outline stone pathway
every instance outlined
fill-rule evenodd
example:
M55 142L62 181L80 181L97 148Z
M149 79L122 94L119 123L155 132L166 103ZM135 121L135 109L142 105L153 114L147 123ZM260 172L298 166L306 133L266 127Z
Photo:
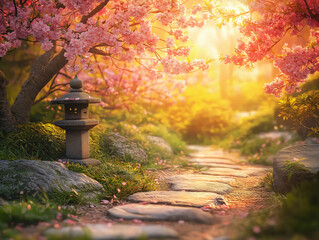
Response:
M262 207L262 195L258 190L258 183L257 178L261 179L266 173L267 167L251 166L239 161L233 156L225 153L221 150L214 150L210 147L190 146L194 150L189 161L194 166L198 165L204 168L196 171L185 171L181 174L173 173L169 176L165 176L161 179L169 185L169 189L164 189L160 191L141 192L131 195L128 199L130 203L113 207L107 210L107 215L112 218L119 219L126 224L89 224L84 227L67 227L59 230L53 229L47 230L46 235L57 234L67 236L78 236L89 233L93 239L137 239L143 236L147 239L157 238L166 239L228 239L229 231L221 230L233 217L234 213L240 214L248 212L248 207ZM230 213L224 211L230 208L235 209ZM132 221L136 225L129 224L124 221Z

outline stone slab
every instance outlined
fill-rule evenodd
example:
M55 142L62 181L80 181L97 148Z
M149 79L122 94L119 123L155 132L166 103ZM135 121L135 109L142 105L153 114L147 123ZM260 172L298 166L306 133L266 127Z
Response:
M224 194L229 193L232 189L232 187L227 184L218 182L205 181L195 180L179 180L175 181L171 181L171 189L175 191L183 191L181 190L196 192L211 192L220 194Z
M202 174L185 174L183 175L175 175L167 177L166 178L167 181L169 182L185 180L192 181L203 181L214 182L229 183L235 181L235 179L233 178L221 176L217 176Z
M225 153L221 152L223 151L215 150L217 151L210 150L212 151L203 151L192 153L189 154L190 157L201 158L220 157L226 157Z
M263 172L266 172L269 168L264 167L258 168L251 167L247 167L246 169L239 170L235 169L219 168L212 168L206 171L201 172L204 174L223 176L238 177L256 176Z
M220 168L211 168L211 169L201 172L204 174L220 176L240 177L246 178L250 175L246 172L241 170L230 169Z
M207 163L210 164L226 164L231 165L236 163L233 160L225 158L193 158L188 161L192 163L203 164Z
M194 192L172 191L151 191L149 192L141 192L128 196L128 200L136 202L144 202L164 204L169 204L179 206L191 206L196 207L211 206L222 205L226 203L221 196L215 193L201 192Z
M113 217L127 219L151 220L162 221L177 221L182 220L192 222L202 223L209 224L216 222L216 219L209 213L204 212L200 209L189 207L180 207L163 205L145 204L147 205L137 204L128 204L126 205L122 205L112 208L108 210L108 214Z
M243 166L230 164L223 164L217 163L201 162L197 162L199 163L194 163L192 164L204 167L208 167L225 168L236 169L240 170L243 169Z
M125 224L121 225L93 224L88 224L84 227L76 226L64 227L60 229L48 229L45 233L46 236L54 235L59 236L63 239L68 239L72 238L75 239L78 237L85 236L89 235L91 240L112 240L119 239L126 240L146 238L162 238L166 239L177 238L178 236L175 230L164 226L158 225L129 225Z
M212 148L211 146L207 146L195 145L188 145L187 148L193 151L197 151L196 152L200 151L211 150Z

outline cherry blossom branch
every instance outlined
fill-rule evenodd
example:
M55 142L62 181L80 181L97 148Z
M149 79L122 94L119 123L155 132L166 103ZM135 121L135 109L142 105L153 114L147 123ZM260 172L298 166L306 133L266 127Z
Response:
M311 10L307 1L308 0L303 0L306 6L308 12L311 18L315 19L315 16Z
M17 18L17 6L15 0L12 0L14 5L15 11L15 15Z
M100 11L106 6L109 1L110 0L106 0L101 3L94 9L88 14L82 17L80 22L84 24L87 23L88 19L95 15L96 14Z
M108 53L96 48L97 47L92 47L94 48L90 48L89 52L91 53L100 55L104 56L108 56L112 55Z

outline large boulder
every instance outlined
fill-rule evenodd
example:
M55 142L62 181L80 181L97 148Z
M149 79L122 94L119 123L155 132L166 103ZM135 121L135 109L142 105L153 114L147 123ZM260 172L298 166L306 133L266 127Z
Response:
M0 197L9 200L20 199L22 193L28 196L36 196L44 192L46 192L50 197L50 194L55 194L59 193L64 194L71 194L78 193L82 201L87 202L93 202L98 200L98 196L101 192L102 188L101 184L82 173L77 173L69 170L62 164L58 162L48 161L26 160L18 160L12 161L4 160L0 160Z
M152 136L148 135L147 137L146 135L147 140L148 140L154 145L158 147L168 154L171 155L173 155L173 151L169 144L162 138L157 136Z
M283 149L278 152L274 159L273 166L273 176L274 180L273 185L275 191L281 193L285 193L289 192L292 188L301 182L306 180L310 180L315 177L319 170L319 144L301 144L299 145L294 145ZM287 165L287 161L294 161L294 159L303 159L299 163L303 164L306 170L302 169L296 169L290 170L286 169ZM293 173L292 174L289 179L289 173Z
M124 158L130 158L138 162L142 163L146 161L147 159L147 155L143 149L138 144L119 134L117 133L111 132L106 136L105 136L103 140L104 144L103 144L106 151L111 155L120 156Z

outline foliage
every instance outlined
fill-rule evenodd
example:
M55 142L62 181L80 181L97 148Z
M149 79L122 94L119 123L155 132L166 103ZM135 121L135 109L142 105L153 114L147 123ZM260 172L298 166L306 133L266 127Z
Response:
M281 148L285 147L299 139L291 132L292 138L288 139L283 137L275 138L276 139L268 138L263 138L257 135L267 132L272 132L276 130L284 130L279 128L275 121L273 112L272 108L262 108L251 116L247 117L241 119L226 136L221 139L216 139L214 142L225 149L239 149L240 154L241 154L247 158L249 162L259 164L271 165L272 163L271 157L275 155Z
M317 190L319 187L319 174L314 181L305 182L294 189L284 197L278 197L277 202L274 207L262 211L257 213L251 214L245 220L241 220L240 232L237 239L247 239L250 237L254 237L262 239L287 239L285 237L289 237L289 239L293 239L293 237L308 237L311 239L316 239L319 235L318 229L319 221L319 207L318 209L319 193Z
M257 112L254 113L250 116L237 119L237 122L233 124L232 128L229 131L222 139L216 139L220 140L218 144L224 148L229 149L236 145L241 146L252 138L254 138L257 134L265 132L273 131L275 127L274 115L272 107L260 107Z
M241 82L236 79L237 75L236 74L233 80L235 82L235 88L230 92L226 98L229 100L231 109L235 111L245 112L250 111L255 111L259 109L262 103L267 102L271 107L276 100L274 97L264 93L263 88L264 84L269 79L262 78L255 81L245 81Z
M284 171L285 169L288 173L288 180L290 180L290 179L293 175L294 174L298 171L306 171L310 172L312 171L307 168L306 169L305 165L300 162L306 158L296 159L296 158L292 160L286 160L284 164Z
M46 0L41 2L33 1L13 3L8 1L3 6L3 12L0 16L2 20L1 30L2 38L0 45L0 56L2 57L12 48L19 48L22 42L30 38L35 42L39 42L44 51L54 49L57 42L63 47L65 52L64 56L70 61L70 65L74 66L73 71L79 70L79 63L85 69L90 68L90 57L94 54L111 57L115 61L125 61L129 62L136 58L140 61L146 52L152 53L156 52L159 42L159 36L152 32L152 23L147 19L151 16L163 26L171 26L179 22L178 29L168 32L171 37L167 38L167 49L169 57L161 60L164 70L173 73L192 70L200 62L196 61L189 65L185 62L178 64L177 60L172 59L172 56L182 56L189 53L189 49L180 46L176 49L174 38L186 43L187 37L182 30L188 27L203 26L204 18L196 15L201 9L199 5L188 14L194 16L187 16L185 6L178 1L161 3L145 2L138 4L133 1L129 1L125 4L116 2L102 1L79 1L73 4L63 0L57 4ZM178 67L186 68L184 70Z
M225 100L221 99L219 95L213 92L203 85L199 84L194 84L187 87L180 100L176 101L176 103L168 108L165 108L163 114L165 119L167 119L172 128L181 134L186 141L193 142L211 142L211 138L221 137L231 125L232 121L232 112L229 107L229 103Z
M121 2L116 1L82 0L77 2L44 0L40 1L31 0L16 2L5 1L1 7L0 20L0 58L11 54L12 50L19 49L19 54L28 55L28 43L39 47L34 52L39 51L40 47L47 53L40 56L46 61L41 61L42 67L38 69L36 63L32 73L38 76L38 71L51 69L48 75L40 85L36 79L28 86L38 93L45 84L46 86L38 97L29 102L38 102L57 92L66 90L66 83L73 77L72 73L76 72L84 82L85 88L91 92L99 92L102 99L101 106L107 109L130 108L131 103L143 99L156 99L160 101L171 98L174 89L178 92L183 83L172 78L163 79L163 73L174 74L186 73L199 69L208 70L208 62L200 59L189 60L190 47L185 43L188 41L187 28L203 26L208 16L201 14L201 7L197 5L191 8L186 8L186 5L179 1L146 1L137 3L132 0ZM30 65L33 61L24 61ZM14 106L20 102L16 100ZM13 71L8 71L10 76ZM37 94L35 95L29 98L35 98ZM18 99L24 98L20 95ZM66 64L66 68L62 69Z
M283 138L273 139L262 139L257 136L256 136L239 143L233 146L235 148L239 148L241 154L247 157L248 161L248 162L255 163L270 165L272 164L272 160L270 160L270 157L274 156L279 150L287 146L291 143Z
M82 205L85 203L87 203L87 201L85 201L85 197L82 192L79 192L74 189L73 188L71 192L67 191L59 191L51 192L47 195L46 193L43 193L46 200L56 204L63 205L71 205L69 204L76 205Z
M293 127L297 128L299 131L304 131L306 136L309 135L319 136L319 120L318 122L319 114L318 108L319 98L319 91L309 91L295 97L291 96L287 96L280 101L280 112L279 116L283 118L283 120L291 120Z
M63 207L47 202L39 202L28 200L27 201L13 202L2 202L0 206L0 230L4 238L9 238L19 233L13 228L17 226L20 227L24 227L31 224L36 224L40 222L48 222L54 219L62 220L66 218L70 212L70 209Z
M117 158L105 157L102 159L100 159L102 163L100 165L87 167L72 164L68 166L70 170L83 173L92 178L96 180L102 184L105 191L102 196L108 199L118 199L125 198L130 195L136 192L144 191L148 191L155 190L155 184L151 177L147 176L145 172L146 169L137 163L132 163L123 161Z
M268 170L265 177L264 177L260 183L260 185L264 187L267 191L273 191L273 170Z
M319 12L317 8L317 0L312 0L302 1L298 0L286 1L274 1L276 0L264 1L260 0L246 1L247 5L241 8L220 4L224 1L210 1L207 2L207 9L211 14L212 18L216 19L221 18L226 22L232 20L234 26L238 27L244 38L238 39L238 44L233 55L227 56L223 59L226 64L230 62L242 66L251 67L254 63L264 60L272 61L279 71L277 78L272 83L265 85L265 91L279 97L283 90L291 94L306 80L308 75L312 74L319 70L317 57L318 51L318 20Z
M18 126L16 130L12 132L7 135L0 135L0 159L4 159L11 160L25 158L33 159L52 160L56 160L62 157L65 153L65 135L64 131L57 127L52 124L35 123L31 123L27 125L22 125Z

